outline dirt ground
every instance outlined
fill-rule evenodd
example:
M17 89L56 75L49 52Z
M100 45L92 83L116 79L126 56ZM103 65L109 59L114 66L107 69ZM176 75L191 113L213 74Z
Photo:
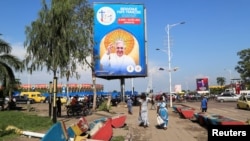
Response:
M198 124L187 119L180 118L180 116L176 113L169 109L169 116L170 118L168 130L160 130L155 128L156 122L156 110L151 110L151 104L149 104L149 122L150 124L148 128L145 128L138 126L138 115L139 107L134 105L133 110L133 115L129 115L127 113L127 109L125 105L119 105L112 108L110 112L99 111L95 112L91 115L85 117L87 121L91 122L96 119L103 117L111 117L119 114L127 114L127 117L126 122L126 126L122 128L113 128L113 137L119 136L123 136L127 141L154 141L158 140L173 141L187 141L185 140L192 141L207 141L207 133L206 129L202 127ZM57 117L57 121L64 121L66 125L66 128L75 123L77 123L80 117L75 116L70 118L66 116L66 109L62 105L62 117L58 118ZM38 103L36 104L32 104L35 110L30 112L40 115L38 116L48 116L48 103ZM15 141L39 141L39 138L29 137L21 135L18 139L15 139ZM45 133L48 131L40 131L37 133ZM24 109L28 107L26 105L22 105ZM23 111L26 112L28 111Z
M122 114L126 111L126 107L125 109L124 106L118 106L116 107L112 107L112 108L110 112L98 111L92 113L92 115L85 116L86 120L90 122L94 120L98 119L102 117L110 117L114 116L118 114ZM37 104L32 104L30 105L32 109L31 111L22 110L22 112L25 112L39 115L40 116L49 116L49 105L46 103L35 103ZM81 118L81 116L76 116L68 117L66 114L66 109L64 105L62 105L62 115L61 117L57 117L57 121L64 121L66 128L78 122L79 118ZM128 133L128 129L125 124L125 126L126 127L113 129L113 136L121 136L126 137ZM12 140L15 141L39 141L42 139L34 137L29 137L21 134L19 138ZM27 105L23 104L19 104L18 107L22 107L22 109L27 109ZM38 131L35 133L42 133L46 134L47 131ZM122 107L123 108L120 108L118 107ZM119 110L120 109L122 110Z

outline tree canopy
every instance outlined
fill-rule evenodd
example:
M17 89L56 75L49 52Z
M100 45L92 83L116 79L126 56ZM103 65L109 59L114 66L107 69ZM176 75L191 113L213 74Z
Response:
M217 77L216 81L217 79L217 84L221 86L223 86L225 83L225 77Z
M71 76L76 76L74 77L79 78L77 71L77 66L83 66L85 63L87 55L88 57L91 53L91 47L93 46L92 35L93 15L93 11L89 4L88 4L86 0L51 0L51 4L47 4L45 0L42 0L42 8L38 15L38 19L32 22L31 25L26 27L26 40L24 44L27 50L27 54L25 60L26 66L34 71L37 70L43 70L43 67L47 67L47 72L52 71L55 77L57 72L60 72L62 78L70 71Z
M93 38L93 28L94 12L87 0L51 0L51 4L47 4L46 0L42 0L42 8L38 15L38 19L32 22L31 25L26 27L26 40L24 44L25 48L27 48L27 54L25 60L26 66L32 70L30 71L43 70L43 67L46 67L47 71L52 71L55 79L57 78L56 74L60 72L60 77L66 77L68 82L69 77L75 77L78 79L81 77L77 71L78 67L83 68L86 66L91 67L92 72L92 76L94 78L93 71L94 61L88 62L86 58L89 56L93 58L92 54L93 50L94 43ZM95 108L96 102L96 98L95 79L93 78L93 86L94 94L93 109Z
M238 52L237 55L239 56L240 60L239 59L238 64L235 68L235 70L239 73L241 78L244 82L249 84L250 80L249 82L250 78L250 48L246 49L245 49Z
M22 71L23 67L23 64L21 60L15 56L11 54L12 48L7 42L1 39L0 40L0 80L1 86L3 93L4 96L9 95L11 98L11 93L14 88L15 88L16 80L15 76L14 71Z

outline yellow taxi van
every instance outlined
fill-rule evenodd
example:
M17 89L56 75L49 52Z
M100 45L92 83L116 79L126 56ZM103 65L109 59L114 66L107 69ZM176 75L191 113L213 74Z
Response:
M39 103L43 103L44 102L46 97L45 96L41 96L43 95L39 92L32 91L30 92L22 92L21 91L20 96L27 96L29 98L34 99L35 102Z

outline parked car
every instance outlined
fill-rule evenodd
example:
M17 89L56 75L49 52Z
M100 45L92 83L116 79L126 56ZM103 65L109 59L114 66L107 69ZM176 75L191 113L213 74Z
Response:
M241 94L243 95L250 96L250 93L245 93L247 94Z
M61 102L62 104L66 104L67 102L67 97L59 97L61 98ZM44 101L44 103L49 103L49 96L47 96ZM51 101L53 104L53 95L51 98L52 101ZM57 98L58 98L58 97L57 96Z
M201 94L197 93L195 94L185 94L186 101L187 100L191 100L198 101L202 100L202 98Z
M241 95L237 101L237 108L241 109L245 109L250 110L250 95Z
M30 103L31 104L35 103L34 99L29 98L26 96L13 96L13 99L15 99L16 104L26 104Z
M236 102L239 98L239 96L233 93L229 92L226 92L222 93L223 94L217 96L216 100L219 102Z

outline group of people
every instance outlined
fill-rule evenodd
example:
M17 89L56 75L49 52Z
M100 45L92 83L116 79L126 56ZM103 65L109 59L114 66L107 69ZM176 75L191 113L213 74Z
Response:
M146 94L142 93L144 94L141 94L139 102L140 102L139 111L139 115L138 119L139 121L139 125L144 127L144 128L148 127L149 123L148 114L148 104L149 102L147 98ZM168 115L167 104L165 100L165 96L163 94L157 103L156 102L157 106L157 116L160 116L164 122L156 127L161 128L165 130L167 129L168 121ZM131 114L132 114L132 100L130 99L127 100L128 113Z
M154 101L153 96L151 98L151 105L152 103L151 110L156 104L156 115L160 117L163 121L163 122L158 125L157 124L157 128L167 130L168 122L169 121L168 114L167 102L166 95L164 92L161 97L160 97L158 101ZM147 98L146 94L141 94L140 101L139 99L140 104L139 111L139 115L138 119L139 121L139 125L144 127L144 128L148 127L149 123L148 114L148 104L149 102ZM204 96L203 99L201 101L201 110L202 112L206 112L207 110L207 100ZM130 114L132 114L132 101L130 98L127 102L128 112Z
M78 99L78 96L71 97L71 95L67 100L66 105L69 106L69 105L75 107L80 106ZM57 112L56 112L58 117L61 117L61 105L62 107L61 97L57 97L56 103L57 107Z
M8 104L6 108L6 109L11 110L15 110L16 108L16 99L15 98L11 98L9 102L8 100Z

